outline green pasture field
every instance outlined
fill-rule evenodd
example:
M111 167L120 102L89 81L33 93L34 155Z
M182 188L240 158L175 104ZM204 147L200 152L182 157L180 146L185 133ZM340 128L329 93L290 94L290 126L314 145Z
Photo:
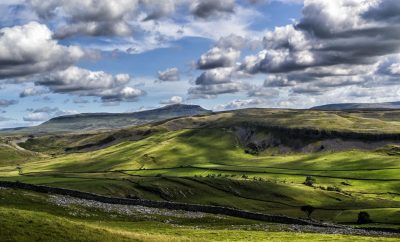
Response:
M7 189L0 189L0 241L158 241L294 241L397 241L398 237L372 236L361 236L334 234L322 234L306 232L291 232L280 225L263 223L256 221L213 215L175 215L159 210L146 210L145 215L141 213L131 213L127 214L112 210L108 211L92 206L78 205L61 206L54 202L52 196L19 190Z
M187 129L172 131L165 130L138 141L127 141L99 150L81 153L61 154L51 158L42 158L22 165L22 171L20 175L14 164L10 165L6 164L0 169L0 179L69 188L114 196L129 197L218 205L268 213L281 214L296 217L307 217L299 208L306 205L313 206L316 210L312 213L311 218L342 223L356 223L358 211L368 211L376 226L399 226L400 220L400 156L389 154L383 149L376 151L351 150L338 152L299 153L276 155L265 153L257 155L246 154L236 138L230 131L216 128L206 129ZM315 177L316 182L311 187L303 184L307 176Z

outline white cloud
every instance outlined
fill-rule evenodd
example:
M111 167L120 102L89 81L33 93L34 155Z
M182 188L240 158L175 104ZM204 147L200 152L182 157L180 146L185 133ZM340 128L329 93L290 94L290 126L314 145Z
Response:
M139 89L127 86L131 80L131 77L127 74L122 74L112 75L102 71L92 71L72 66L62 71L55 72L42 76L39 80L35 82L38 85L42 85L48 87L52 92L71 94L82 96L92 96L99 97L104 101L110 102L129 101L137 101L138 97L145 95L145 92Z
M218 47L214 47L202 55L201 55L199 61L198 59L197 67L200 69L212 69L222 67L230 67L234 66L237 60L239 59L240 55L240 51L232 48L222 49Z
M0 79L24 76L50 71L62 68L65 68L74 63L84 56L82 49L76 46L68 46L70 47L59 45L56 41L52 39L52 33L46 26L36 22L31 22L26 25L0 29Z
M170 99L159 102L162 104L166 104L168 105L175 104L181 104L183 102L183 98L179 96L172 96Z
M158 74L158 81L163 82L180 81L180 76L179 69L177 68L169 68L163 71L159 71Z
M73 110L62 110L56 107L55 108L47 107L48 106L36 109L28 109L29 113L23 117L23 120L27 122L39 122L46 121L52 118L60 116L70 115L74 114L78 114L80 112Z
M256 107L261 106L264 102L263 100L259 99L244 99L246 100L236 99L238 100L234 100L226 104L222 104L218 105L213 108L215 110L228 110L241 109L245 108Z
M321 95L337 87L360 85L373 87L384 86L393 82L398 69L397 62L388 63L391 59L386 57L400 53L400 42L398 42L400 30L400 25L397 17L400 12L400 5L398 1L390 0L383 1L351 0L326 1L321 0L306 0L304 4L303 15L300 20L284 27L277 27L273 30L266 33L263 42L263 49L256 54L245 57L241 64L240 69L250 74L264 73L268 75L265 83L265 87L291 87L292 92L313 95Z
M26 88L18 95L22 98L32 96L38 96L44 94L49 93L49 90L48 90L44 88L33 87L30 87Z
M234 11L235 5L235 1L233 0L217 0L219 1L211 0L194 0L192 4L191 5L191 11L193 15L199 18L204 18L219 17L226 14L233 13Z

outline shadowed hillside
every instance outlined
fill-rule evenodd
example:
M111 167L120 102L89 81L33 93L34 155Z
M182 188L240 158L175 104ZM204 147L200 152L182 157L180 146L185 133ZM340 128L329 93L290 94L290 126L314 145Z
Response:
M387 102L383 103L348 103L334 104L330 104L319 106L317 106L310 109L314 110L329 110L333 111L348 110L371 110L400 109L400 102Z
M398 227L400 206L400 158L399 153L400 111L353 111L349 112L305 110L248 109L184 117L179 117L121 129L29 137L27 141L19 144L23 148L44 154L23 164L18 170L15 163L4 163L0 172L1 180L16 181L60 187L113 196L222 206L273 214L280 214L294 217L311 218L340 223L356 224L359 211L367 211L375 223L370 226ZM302 208L312 208L309 213Z
M2 131L2 133L11 134L35 134L46 133L69 132L80 132L85 131L107 129L120 128L128 126L138 125L163 120L177 117L197 115L210 113L211 112L196 105L187 105L177 104L175 105L171 105L156 109L131 113L90 113L56 117L36 127L22 128L17 128L16 130L8 129Z

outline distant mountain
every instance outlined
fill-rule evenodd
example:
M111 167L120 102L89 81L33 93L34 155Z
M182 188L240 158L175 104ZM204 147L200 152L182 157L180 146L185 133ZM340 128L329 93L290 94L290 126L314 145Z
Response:
M119 128L159 121L172 118L198 115L212 112L197 105L191 105L175 104L156 109L130 113L87 113L57 117L52 119L37 126L24 128L0 130L3 133L14 133L31 134L46 133L63 132L84 131Z
M315 110L325 110L329 111L329 110L333 111L348 110L371 110L376 109L380 110L385 109L400 109L400 100L399 102L395 102L375 103L352 103L332 104L317 106L310 109Z

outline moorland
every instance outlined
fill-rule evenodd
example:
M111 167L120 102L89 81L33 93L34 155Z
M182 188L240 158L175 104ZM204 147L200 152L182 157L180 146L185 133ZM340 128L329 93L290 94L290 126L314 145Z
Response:
M397 231L400 227L400 110L348 110L342 111L263 109L247 109L213 113L196 107L196 111L159 118L142 118L143 121L127 125L129 119L124 117L124 124L119 125L117 120L112 120L112 126L102 125L97 128L93 125L78 129L58 130L54 124L63 119L50 120L38 128L7 130L0 133L0 180L58 187L116 197L220 206L274 215L281 215L355 228L371 228ZM131 240L173 241L178 240L235 240L280 241L292 238L307 241L324 238L334 240L387 241L399 239L396 235L352 234L320 232L304 228L304 233L298 234L293 227L219 215L185 213L181 216L179 211L169 212L162 210L148 212L146 216L134 209L125 209L128 213L120 212L121 208L102 209L97 206L86 206L82 201L58 204L55 200L69 201L71 198L6 188L0 190L0 206L2 233L3 238L26 238L43 225L48 233L37 239L66 238L74 236L96 241L101 237L105 242L117 237L122 241ZM77 118L82 125L82 116L67 117L71 128ZM77 234L68 234L78 226L85 227ZM368 219L363 221L358 220L361 212L368 214Z

